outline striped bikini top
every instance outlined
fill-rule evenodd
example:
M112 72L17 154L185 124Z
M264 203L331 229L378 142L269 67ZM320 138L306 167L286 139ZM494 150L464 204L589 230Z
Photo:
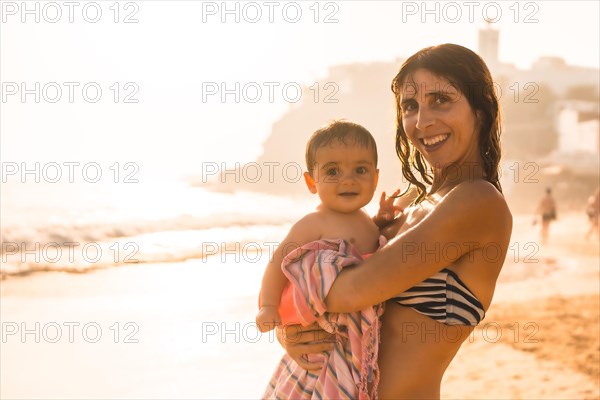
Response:
M485 312L480 302L454 272L448 269L444 269L434 275L392 299L402 306L406 306L439 322L449 325L460 325L475 326L484 318Z

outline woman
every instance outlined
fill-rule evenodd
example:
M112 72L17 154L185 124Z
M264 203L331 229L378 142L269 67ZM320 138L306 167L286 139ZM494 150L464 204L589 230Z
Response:
M500 146L499 108L490 73L482 59L469 49L452 43L422 49L404 63L391 85L397 101L396 151L402 163L402 175L417 188L418 194L413 204L383 230L391 242L358 266L344 269L334 283L326 299L327 310L331 312L353 312L387 300L382 322L379 364L381 375L378 392L380 398L439 398L442 376L463 342L482 319L491 302L496 282L506 255L512 229L512 216L502 195L498 177ZM308 363L303 355L332 349L325 333L315 327L303 328L292 326L293 335L287 336L278 329L278 337L289 355L305 369L317 369L320 365Z

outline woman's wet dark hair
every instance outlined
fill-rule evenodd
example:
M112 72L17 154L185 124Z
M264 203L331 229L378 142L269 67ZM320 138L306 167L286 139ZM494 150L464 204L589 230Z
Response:
M417 187L419 194L414 203L422 201L426 194L426 184L432 184L432 176L429 167L422 154L410 144L402 123L402 114L400 104L402 91L405 86L412 84L412 75L419 69L425 69L438 76L447 80L466 97L471 107L477 116L479 131L479 150L483 163L483 167L486 179L502 193L498 171L501 156L500 141L500 116L498 99L495 92L493 80L490 71L479 55L467 48L454 44L443 44L422 49L406 60L401 67L391 86L396 98L397 120L396 143L396 152L402 164L402 172L409 184ZM418 171L422 180L418 179L414 173Z

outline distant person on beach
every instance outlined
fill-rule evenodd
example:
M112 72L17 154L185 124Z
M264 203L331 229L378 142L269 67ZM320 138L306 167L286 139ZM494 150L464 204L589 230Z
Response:
M371 134L362 126L347 121L336 121L317 130L307 142L305 182L310 192L319 196L320 204L315 211L305 216L293 225L288 234L275 251L265 271L259 297L259 310L256 320L259 330L264 333L278 325L302 324L307 326L318 321L320 326L342 338L334 345L338 348L322 356L327 366L317 373L309 373L286 355L279 364L264 395L265 398L317 398L365 397L370 383L376 388L378 374L377 357L379 330L378 320L383 310L380 304L347 315L325 314L324 303L326 293L341 268L357 264L385 243L378 226L390 221L400 210L394 203L395 194L389 198L382 194L379 213L372 220L362 208L370 202L376 189L378 178L376 143Z
M595 192L588 199L586 211L589 221L590 226L585 236L586 240L594 236L598 237L600 236L599 231L600 204L600 188L597 188Z
M541 226L540 235L542 244L547 244L548 240L549 233L550 223L557 218L557 214L555 201L552 195L552 191L550 187L547 187L545 196L541 199L536 210L536 218L534 218L534 224L538 223L537 222L537 217L539 214L541 221Z
M507 254L512 228L512 217L502 193L498 173L501 152L499 106L491 74L481 57L467 48L452 43L422 49L407 59L392 82L397 114L396 151L402 164L402 175L418 193L417 198L381 231L391 240L358 266L341 270L325 297L325 309L331 313L354 312L386 302L381 324L381 341L378 354L380 378L377 396L388 399L440 398L442 377L464 341L483 318L492 301L497 279ZM306 327L295 325L277 329L277 337L291 359L310 373L321 369L324 363L311 361L310 357L335 348L330 341L337 338L316 325ZM480 359L472 362L486 363L490 360Z

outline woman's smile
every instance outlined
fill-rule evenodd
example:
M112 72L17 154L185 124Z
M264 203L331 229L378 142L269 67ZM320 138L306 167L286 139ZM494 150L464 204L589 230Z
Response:
M427 152L432 152L438 149L443 146L443 145L451 135L448 133L442 134L419 139Z

